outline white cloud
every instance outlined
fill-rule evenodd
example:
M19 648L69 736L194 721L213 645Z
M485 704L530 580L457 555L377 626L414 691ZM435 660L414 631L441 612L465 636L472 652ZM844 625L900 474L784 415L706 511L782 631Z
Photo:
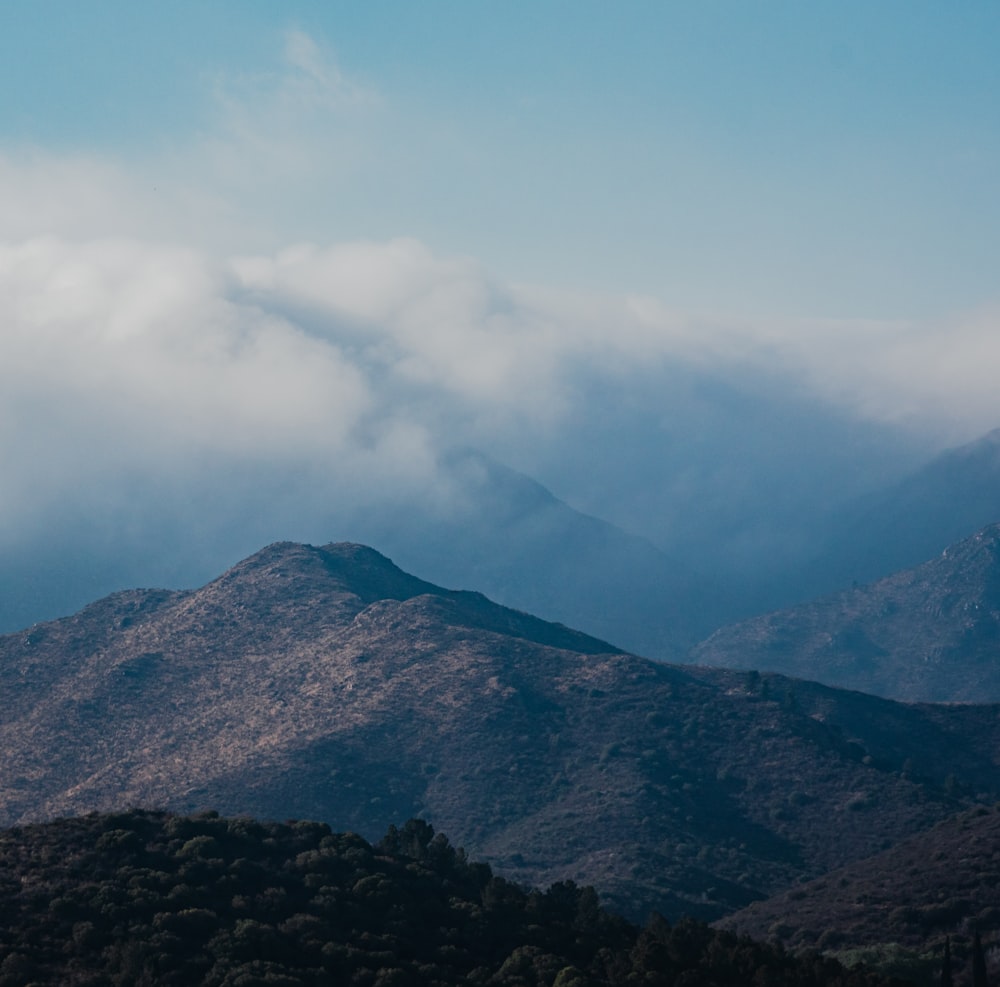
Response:
M4 501L32 510L49 497L67 497L91 483L112 488L123 473L186 473L209 456L266 461L280 469L283 463L313 459L324 464L349 449L372 404L363 374L332 343L316 340L281 318L232 300L227 271L198 252L113 239L80 244L46 238L0 249L0 413L8 426L0 439L5 464Z
M498 284L476 263L464 258L442 259L414 239L399 239L384 243L345 244L323 249L312 246L293 247L273 257L239 258L233 264L248 292L263 304L291 312L309 312L314 333L349 341L365 364L376 368L403 392L450 395L467 415L507 408L514 416L547 416L558 406L562 392L557 364L566 354L566 342L549 314L520 299L515 288Z
M348 105L370 105L379 101L379 96L373 88L364 86L345 75L333 57L328 53L308 34L298 29L292 29L286 32L284 49L285 63L293 71L284 77L278 89L283 95L281 102L286 110L291 105L316 105L338 108Z
M667 374L686 364L730 378L765 379L865 418L973 435L1000 420L991 368L996 365L997 323L987 314L943 326L833 322L733 326L680 318L651 300L569 297L497 283L474 260L440 257L415 240L287 248L272 256L218 258L204 251L119 238L81 242L46 236L0 247L0 445L6 465L2 503L27 509L51 496L71 496L83 479L112 486L121 472L192 472L208 458L320 470L339 489L363 487L373 476L420 484L432 481L436 453L453 445L531 444L533 433L550 435L572 421L596 379L627 399L631 376Z

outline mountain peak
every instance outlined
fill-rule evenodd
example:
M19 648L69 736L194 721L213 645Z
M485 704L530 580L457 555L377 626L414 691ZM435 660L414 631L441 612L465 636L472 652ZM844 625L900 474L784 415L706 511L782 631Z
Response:
M350 542L332 543L322 546L291 542L278 542L267 546L228 570L213 585L230 585L235 582L253 584L264 582L278 586L285 592L298 583L317 589L337 590L357 596L366 605L384 599L406 600L422 594L440 592L440 588L403 572L389 559L374 549L364 545Z

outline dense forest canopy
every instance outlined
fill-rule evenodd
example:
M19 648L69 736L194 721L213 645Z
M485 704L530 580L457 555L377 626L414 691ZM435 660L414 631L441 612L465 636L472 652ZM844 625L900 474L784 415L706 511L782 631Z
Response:
M412 985L551 985L686 984L873 987L890 982L860 970L848 971L817 954L804 958L687 920L672 926L655 914L642 930L599 906L595 890L561 882L544 892L525 890L494 875L488 865L472 862L427 823L414 819L374 844L315 822L266 823L208 813L188 817L135 810L121 813L70 818L0 832L0 985L202 985L237 987L349 984L382 987Z

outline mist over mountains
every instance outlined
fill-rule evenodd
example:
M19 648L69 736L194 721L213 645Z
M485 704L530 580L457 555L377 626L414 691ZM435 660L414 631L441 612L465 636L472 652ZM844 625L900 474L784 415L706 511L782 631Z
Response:
M0 248L0 307L8 316L0 347L3 476L0 495L0 628L10 630L72 611L107 592L139 585L190 588L273 540L354 540L376 545L416 572L570 623L654 657L675 657L722 624L803 600L917 561L901 529L880 558L878 510L899 517L892 505L971 467L962 461L920 474L947 443L995 422L979 361L962 377L966 403L940 411L933 347L901 378L893 357L921 333L904 324L730 322L675 312L653 298L575 294L505 281L467 257L441 256L417 240L295 245L266 254L217 256L200 250L118 238L82 242L52 235ZM914 526L942 545L996 519L985 516L967 530L939 512ZM959 491L975 521L990 478ZM954 330L973 356L985 333L976 320Z
M194 586L277 535L319 542L340 536L377 545L405 566L443 585L475 587L502 603L583 629L643 655L675 660L722 625L806 600L924 559L987 523L1000 509L1000 474L995 463L996 434L936 458L920 469L870 491L879 476L895 477L914 452L872 434L850 441L828 420L822 442L776 429L761 457L759 444L734 457L731 447L678 449L664 431L662 457L648 455L654 439L616 443L611 431L595 436L595 454L620 457L623 466L585 478L579 466L566 465L573 443L549 468L580 480L581 500L618 492L617 524L576 510L540 483L469 447L433 458L433 484L386 476L365 495L322 470L290 466L282 472L262 463L209 462L197 480L182 471L173 481L137 470L107 503L84 482L77 502L67 502L9 538L0 563L0 629L11 631L76 609L107 592L137 585ZM748 431L756 432L762 416L779 420L778 407L746 398L744 419ZM783 471L778 457L793 461L806 445L813 459ZM804 433L815 438L815 422Z

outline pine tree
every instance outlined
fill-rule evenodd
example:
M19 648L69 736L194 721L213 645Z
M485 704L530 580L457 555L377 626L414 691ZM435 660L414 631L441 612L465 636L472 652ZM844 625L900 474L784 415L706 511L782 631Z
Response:
M950 937L946 937L943 956L940 983L940 987L953 987L951 955L950 946Z
M978 931L974 935L972 965L973 983L973 987L987 987L987 975L985 958L979 933Z

